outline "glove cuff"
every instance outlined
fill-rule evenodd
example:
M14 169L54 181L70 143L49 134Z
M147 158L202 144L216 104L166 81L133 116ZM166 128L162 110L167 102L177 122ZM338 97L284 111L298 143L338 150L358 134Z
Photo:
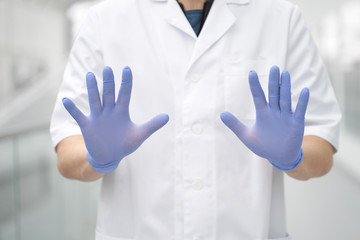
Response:
M112 172L117 168L120 161L115 161L105 164L100 164L95 161L87 151L87 159L92 168L97 172L102 173L108 173Z
M289 171L294 169L302 162L303 156L303 150L301 147L298 157L293 165L289 167L290 166L283 166L285 167L278 166L273 163L271 163L274 167L282 171Z

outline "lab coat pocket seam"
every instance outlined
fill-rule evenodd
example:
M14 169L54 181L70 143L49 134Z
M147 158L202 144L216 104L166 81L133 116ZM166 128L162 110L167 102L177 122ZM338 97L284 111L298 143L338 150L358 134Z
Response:
M226 63L223 69L224 93L224 103L226 110L231 112L246 124L253 124L256 118L255 109L252 96L250 89L248 78L249 73L252 69L257 72L260 82L263 88L264 88L267 82L268 73L265 72L266 66L266 62L263 60L254 60L234 59L234 58L224 62Z
M253 100L248 81L246 76L232 76L228 75L224 77L224 100L225 110L231 112L238 118L241 120L250 120L250 124L255 118L255 107L253 103Z
M250 71L256 71L258 75L259 76L263 76L267 75L267 68L266 70L267 65L265 60L255 60L230 58L230 59L225 61L224 72L224 76L229 76L248 77Z

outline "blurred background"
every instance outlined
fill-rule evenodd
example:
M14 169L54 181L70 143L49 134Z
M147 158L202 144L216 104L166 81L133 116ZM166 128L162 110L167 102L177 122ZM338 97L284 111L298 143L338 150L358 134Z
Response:
M89 7L93 5L95 1L57 0L0 0L0 240L41 240L56 239L78 240L93 239L100 182L83 183L62 178L56 168L56 156L52 146L48 130L49 123L57 92L73 39ZM340 150L335 156L335 163L331 172L325 177L305 182L296 181L287 177L285 181L288 225L289 231L294 240L316 240L360 239L360 81L360 0L291 0L300 6L329 71L343 114L343 118L340 143Z

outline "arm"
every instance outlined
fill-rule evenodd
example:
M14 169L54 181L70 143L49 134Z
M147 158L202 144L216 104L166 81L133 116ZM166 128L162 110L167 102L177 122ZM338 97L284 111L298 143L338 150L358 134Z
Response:
M319 137L313 136L304 136L302 145L303 151L303 159L301 163L295 169L285 172L290 176L296 179L301 180L307 180L314 177L318 177L322 176L326 174L331 170L333 163L333 154L334 150L331 144L325 140Z
M118 166L122 159L136 150L144 141L168 122L169 118L167 114L160 114L144 124L139 125L132 122L129 112L129 107L132 85L132 74L129 67L124 68L122 81L117 100L115 102L115 85L113 73L111 67L105 67L103 73L103 100L101 102L96 79L93 73L88 73L86 79L87 84L90 109L90 115L85 116L79 108L68 98L63 99L64 106L71 116L75 119L81 130L83 136L76 136L65 139L57 146L59 171L66 177L87 181L95 180L103 176L96 173L109 173L114 171Z
M95 181L103 177L104 174L96 172L90 165L86 157L87 152L83 137L80 135L76 135L63 139L56 147L56 151L58 156L57 163L58 169L61 174L65 177L70 179L74 179L86 182Z
M290 75L286 70L280 75L280 71L278 67L274 66L270 70L268 86L269 92L267 101L256 72L252 71L249 74L249 83L256 111L256 122L251 126L246 126L241 122L232 114L228 112L222 112L221 118L225 125L230 128L241 141L253 152L257 155L269 161L273 166L282 171L289 171L294 169L303 161L303 150L302 145L304 133L305 121L305 114L309 99L309 91L306 87L301 91L298 103L294 112L292 111L291 102L291 90Z
M268 160L272 165L280 170L287 172L288 175L299 180L305 180L324 175L331 169L332 161L333 148L331 144L319 137L313 136L304 136L305 115L309 97L309 90L305 88L301 92L295 112L292 111L291 104L291 91L290 76L286 70L280 75L278 67L274 67L270 70L269 79L269 101L267 102L256 73L250 72L249 79L250 87L254 100L256 111L256 123L252 126L246 126L230 113L226 112L221 114L221 119L237 136L249 149L259 156Z

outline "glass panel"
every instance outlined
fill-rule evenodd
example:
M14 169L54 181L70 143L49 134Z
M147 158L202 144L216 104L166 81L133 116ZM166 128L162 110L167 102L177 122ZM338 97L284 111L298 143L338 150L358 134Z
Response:
M16 229L15 226L15 207L14 202L15 198L14 191L14 172L13 149L13 143L11 138L3 140L0 140L0 196L0 239L15 240Z
M47 129L46 130L22 136L18 138L18 151L20 166L20 170L21 222L21 239L35 239L39 240L58 239L93 239L96 216L97 200L100 183L82 183L65 179L59 174L56 165L56 158Z
M41 131L28 134L17 137L17 153L19 160L19 173L21 221L21 235L22 239L63 239L59 230L57 222L58 221L57 204L55 196L55 182L53 177L56 170L55 155L48 150L52 148L47 131Z
M56 156L49 135L47 126L43 129L25 134L20 134L0 139L0 239L12 240L73 239L94 239L94 233L96 218L98 196L101 182L85 183L66 179L59 174L56 164ZM52 0L26 1L0 0L0 115L3 106L11 104L12 110L1 118L0 124L1 130L11 125L27 129L28 125L48 122L50 117L56 93L51 91L58 88L66 59L72 26L66 16L70 5L79 1L73 0L60 1ZM43 94L46 90L50 94Z
M346 104L345 113L345 123L348 131L355 135L359 137L360 135L360 107L359 109L360 103L359 93L360 91L360 68L345 73L345 106Z
M59 174L56 164L56 155L49 136L48 129L42 130L8 138L0 142L0 181L0 239L15 240L19 240L23 239L30 240L34 239L38 240L89 239L94 239L94 233L96 218L98 196L101 182L89 183L83 183L76 181L66 179Z

